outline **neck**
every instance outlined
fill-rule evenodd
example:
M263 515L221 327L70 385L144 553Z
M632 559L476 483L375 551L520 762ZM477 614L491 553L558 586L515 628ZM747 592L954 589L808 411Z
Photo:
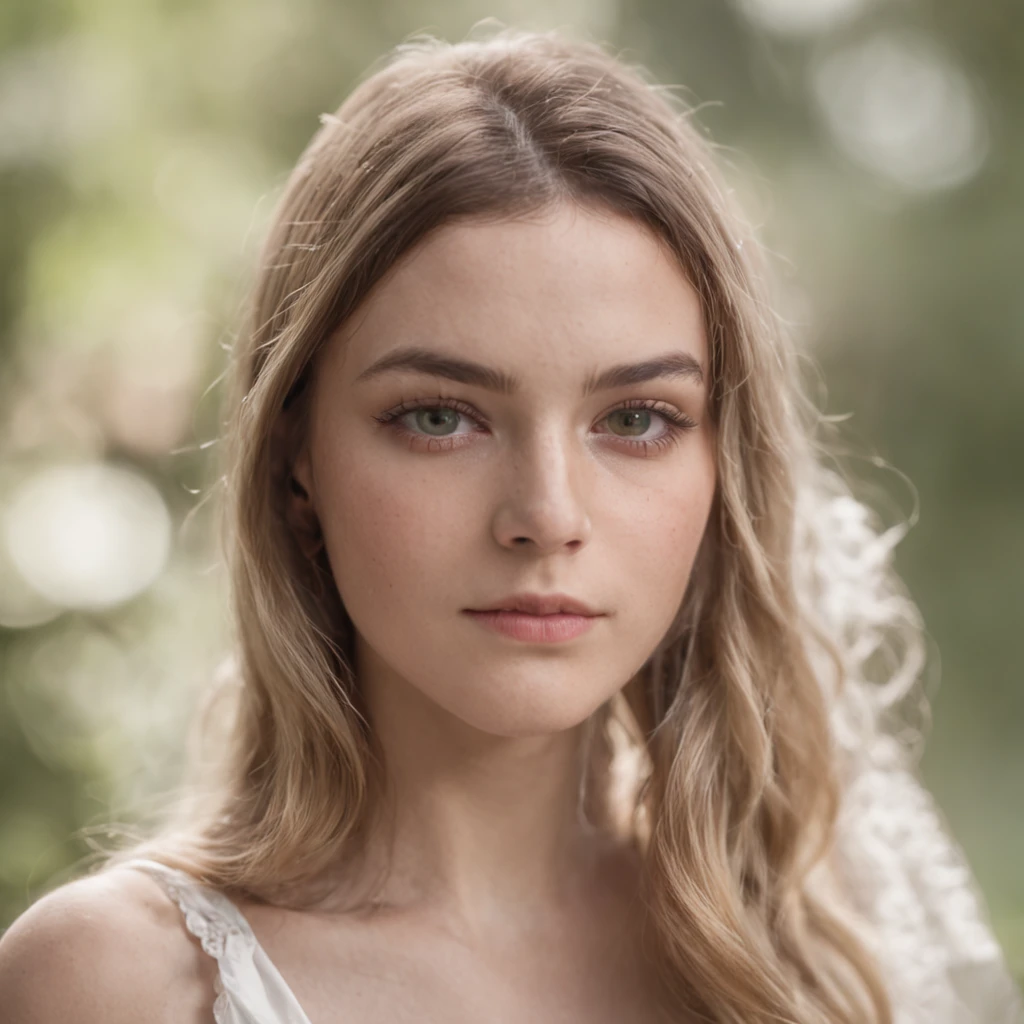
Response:
M586 725L544 736L504 737L481 732L449 713L402 680L393 676L364 687L372 720L384 753L389 797L364 859L376 905L396 910L442 913L472 932L510 927L577 902L600 868L599 855L609 844L584 818L579 804Z

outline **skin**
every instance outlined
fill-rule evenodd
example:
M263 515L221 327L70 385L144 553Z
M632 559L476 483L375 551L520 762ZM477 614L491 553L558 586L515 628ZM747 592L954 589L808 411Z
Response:
M707 385L691 376L649 380L583 396L584 381L610 366L685 351L707 371L708 352L699 298L670 253L640 224L619 214L565 205L524 220L448 224L407 254L322 349L315 368L309 433L293 467L304 494L293 497L296 522L319 523L340 594L357 629L356 668L386 755L394 831L372 838L368 864L391 858L371 914L329 905L306 913L244 904L255 932L315 1024L377 1020L655 1020L658 985L639 947L638 867L630 853L593 829L577 811L582 726L646 661L676 615L705 528L715 488L714 435L706 409ZM463 613L521 591L568 592L603 613L590 631L565 643L535 644L503 637ZM60 899L68 890L88 903L90 879L55 892L27 912L0 946L0 990L15 988L34 1012L15 1021L64 1020L46 1009L66 983L32 968L33 928L50 944L76 941L60 923ZM405 370L360 379L376 360L410 344L480 363L519 379L514 395ZM123 883L149 925L134 921L133 951L166 949L168 928L187 943L179 925L161 919L149 878ZM692 420L672 444L644 451L630 442L665 437L670 426L657 411L623 407L640 399ZM439 414L406 412L388 426L378 419L404 401L434 407L453 400L464 405ZM176 960L152 958L153 984L173 988L166 977ZM191 963L191 999L202 1003L203 966ZM116 991L103 1019L118 1020ZM49 900L49 932L37 910ZM348 879L346 899L364 880Z

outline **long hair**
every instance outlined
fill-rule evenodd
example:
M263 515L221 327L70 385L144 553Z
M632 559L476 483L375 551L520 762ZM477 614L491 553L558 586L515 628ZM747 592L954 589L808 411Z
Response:
M678 1010L727 1024L892 1022L892 1008L879 965L838 900L817 883L830 861L842 791L842 753L829 715L864 659L858 613L836 612L835 521L854 499L819 451L820 418L803 393L794 346L770 302L764 259L717 166L715 151L678 97L594 43L506 29L452 45L421 35L395 48L322 123L287 182L260 259L246 320L233 348L224 449L224 535L237 639L234 657L210 692L207 756L184 801L147 842L111 856L108 866L141 854L178 866L225 890L298 906L302 884L357 854L380 807L384 767L353 668L353 629L322 552L311 558L301 550L287 512L290 462L305 429L310 377L318 349L405 253L434 230L459 218L509 219L564 202L614 210L653 230L671 251L701 299L711 362L709 408L717 440L717 485L708 524L676 619L642 668L592 719L585 790L588 814L632 836L642 857L644 894L656 956ZM910 628L913 616L890 602L871 628ZM875 579L889 597L902 591L881 562Z

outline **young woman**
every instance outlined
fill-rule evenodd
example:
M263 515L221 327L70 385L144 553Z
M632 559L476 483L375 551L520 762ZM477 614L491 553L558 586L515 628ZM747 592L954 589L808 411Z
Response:
M756 249L688 112L596 45L509 30L454 46L423 38L402 46L328 118L293 172L262 255L248 326L235 347L224 488L238 655L206 712L210 744L185 801L154 836L34 904L0 944L0 1000L9 1024L218 1021L222 1024L412 1022L953 1022L1018 1020L1019 1004L968 870L882 720L920 668L916 617L888 566L891 543L818 456L815 412L801 397L790 343L770 307ZM890 665L886 678L868 680L867 663Z

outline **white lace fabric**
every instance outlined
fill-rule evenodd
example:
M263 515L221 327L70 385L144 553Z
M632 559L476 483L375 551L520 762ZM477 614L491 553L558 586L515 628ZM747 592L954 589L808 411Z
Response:
M834 855L839 884L861 919L864 936L880 964L894 1005L894 1024L1024 1024L1024 1000L991 928L986 903L964 853L914 767L924 737L912 730L891 731L908 701L919 695L924 656L919 613L890 572L894 549L906 531L906 523L878 533L869 508L840 489L829 501L809 493L801 509L798 549L798 589L806 601L805 613L833 638L844 655L846 683L840 696L830 693L832 726L842 762L843 788ZM881 654L890 669L883 684L874 681L867 666ZM820 658L820 678L830 678L828 658Z
M907 770L867 768L849 786L840 818L836 858L850 898L869 926L867 937L884 971L894 1006L894 1024L1024 1024L1024 1003L988 922L985 903L963 853L945 829L933 798Z
M247 921L232 901L218 891L201 883L186 873L147 859L135 858L126 864L144 871L156 879L181 910L188 931L198 939L204 951L216 960L219 972L215 980L216 996L213 1011L216 1024L311 1024L298 1001L256 938Z

